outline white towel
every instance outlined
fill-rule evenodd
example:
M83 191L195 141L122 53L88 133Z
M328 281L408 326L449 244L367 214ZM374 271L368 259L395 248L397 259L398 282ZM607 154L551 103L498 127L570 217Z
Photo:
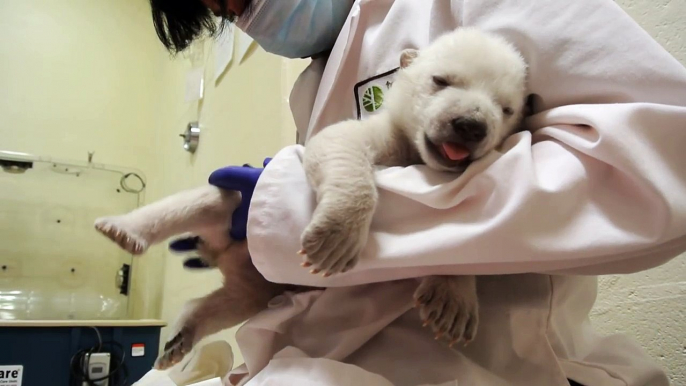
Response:
M161 371L153 369L147 373L144 377L134 384L134 386L222 386L222 378L232 369L233 363L233 355L231 347L226 341L214 341L193 350L184 361L169 369Z

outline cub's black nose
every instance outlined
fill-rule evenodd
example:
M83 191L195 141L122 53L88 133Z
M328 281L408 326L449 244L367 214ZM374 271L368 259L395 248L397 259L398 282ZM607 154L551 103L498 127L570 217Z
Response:
M484 139L487 134L487 127L484 122L468 118L460 117L451 121L451 125L454 131L461 140L468 142L478 142Z

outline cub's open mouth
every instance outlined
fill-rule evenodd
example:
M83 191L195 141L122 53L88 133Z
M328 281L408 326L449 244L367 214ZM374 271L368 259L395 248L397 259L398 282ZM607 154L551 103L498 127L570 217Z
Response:
M450 167L467 166L470 162L471 151L465 146L454 142L446 141L436 145L429 137L425 135L425 139L427 146L436 158L439 161L445 165Z
M439 150L444 157L449 160L454 161L461 161L469 158L470 154L470 150L466 147L457 143L453 142L444 142L440 144Z

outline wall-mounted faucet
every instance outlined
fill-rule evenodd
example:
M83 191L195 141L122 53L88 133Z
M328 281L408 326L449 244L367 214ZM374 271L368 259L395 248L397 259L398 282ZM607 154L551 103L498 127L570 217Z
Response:
M185 132L179 135L184 139L183 149L191 153L194 153L198 147L200 135L200 127L198 122L192 122L188 124Z

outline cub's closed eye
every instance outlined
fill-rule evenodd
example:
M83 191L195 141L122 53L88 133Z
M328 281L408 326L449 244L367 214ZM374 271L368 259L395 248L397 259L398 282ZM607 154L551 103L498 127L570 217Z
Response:
M504 114L509 116L514 114L514 110L513 109L508 107L504 107L502 110Z
M435 85L442 88L447 87L450 85L447 79L439 76L433 76L432 78Z

